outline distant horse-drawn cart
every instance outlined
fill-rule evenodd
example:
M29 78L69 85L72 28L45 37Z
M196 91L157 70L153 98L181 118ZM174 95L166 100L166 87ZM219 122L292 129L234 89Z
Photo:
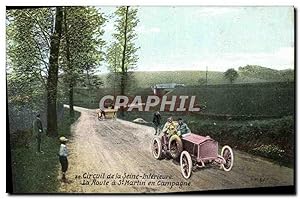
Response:
M97 114L98 120L109 119L116 119L117 114L117 110L112 108L107 108L103 109L105 110L97 109Z

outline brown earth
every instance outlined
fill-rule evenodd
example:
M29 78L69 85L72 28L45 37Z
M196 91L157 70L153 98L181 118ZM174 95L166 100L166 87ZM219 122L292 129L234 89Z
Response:
M216 167L209 167L193 172L191 178L186 180L182 177L179 164L171 160L164 159L160 160L154 159L151 152L151 143L154 133L154 129L150 127L141 125L118 119L101 121L97 120L96 110L75 107L75 110L80 111L81 115L77 122L73 124L71 129L73 136L68 144L70 154L69 159L69 169L67 175L71 183L61 183L59 192L86 193L137 193L197 191L205 190L243 188L293 185L293 169L277 165L264 159L242 152L234 150L234 166L230 172L226 172ZM172 179L142 179L144 174L149 175L153 174L166 176ZM99 178L84 178L91 174L101 174L104 173L104 177L94 176ZM89 181L89 185L83 185L83 180ZM100 185L104 180L109 184ZM112 178L108 178L109 174L114 175ZM137 176L137 179L133 179L133 175ZM171 182L176 183L171 187ZM121 181L126 175L127 178ZM111 184L115 181L116 185ZM163 186L162 183L168 183ZM182 188L179 183L183 184Z

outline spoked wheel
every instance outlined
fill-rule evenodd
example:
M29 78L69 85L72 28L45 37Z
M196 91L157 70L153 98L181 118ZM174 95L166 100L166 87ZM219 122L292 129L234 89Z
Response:
M192 160L190 155L187 151L183 151L181 154L180 158L180 162L181 172L184 178L186 179L190 178L192 170Z
M178 158L181 153L183 149L183 145L181 139L178 135L175 135L171 136L171 137L169 141L169 149L171 157L174 159Z
M162 146L161 141L159 137L155 137L154 139L153 137L152 146L152 153L155 159L160 159L162 156Z
M233 152L231 148L232 147L230 147L226 145L226 146L223 147L221 152L221 156L225 159L226 163L224 164L222 164L222 166L225 172L226 171L230 171L232 169L234 158Z

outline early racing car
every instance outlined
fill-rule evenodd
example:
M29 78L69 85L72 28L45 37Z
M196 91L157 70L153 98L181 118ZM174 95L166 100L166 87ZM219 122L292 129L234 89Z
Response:
M155 159L160 159L164 156L169 155L175 159L180 156L180 162L181 172L184 178L188 179L191 175L192 171L197 170L196 169L205 167L206 164L216 164L220 166L224 171L229 171L232 169L234 158L232 148L226 145L222 148L220 156L218 153L218 142L214 140L208 136L201 136L196 134L190 133L181 137L175 134L169 138L164 132L162 136L155 136L152 141L152 153Z

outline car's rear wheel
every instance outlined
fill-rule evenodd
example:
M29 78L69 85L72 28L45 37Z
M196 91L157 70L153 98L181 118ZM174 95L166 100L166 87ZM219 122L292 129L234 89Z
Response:
M181 172L184 178L186 179L190 178L192 170L192 160L190 155L187 151L183 151L181 154L180 158L180 162Z
M233 165L234 157L233 152L231 148L232 147L230 147L226 145L226 146L223 147L221 153L221 155L225 160L226 161L224 165L223 163L222 166L225 172L226 171L230 171L232 169Z
M161 141L159 137L154 137L152 143L152 153L154 158L156 159L160 159L162 156L162 145Z
M169 141L169 151L172 158L175 159L179 157L183 149L183 146L181 138L177 135L172 135Z

